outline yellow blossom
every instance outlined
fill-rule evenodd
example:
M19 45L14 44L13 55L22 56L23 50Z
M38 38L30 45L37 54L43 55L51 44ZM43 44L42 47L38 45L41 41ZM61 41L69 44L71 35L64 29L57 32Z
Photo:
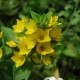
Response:
M51 41L50 36L49 38L49 33L50 29L42 30L43 29L38 29L37 32L38 38L37 36L37 41L40 42L47 42Z
M12 40L8 41L7 40L6 44L11 47L16 47L18 45Z
M18 47L20 50L19 54L22 55L26 54L27 56L31 50L35 45L35 43L36 42L32 41L31 37L27 37L23 39L19 45L18 43Z
M38 34L35 32L36 33L26 35L27 38L30 38L28 39L34 43L34 45L35 45L37 41Z
M40 54L44 55L49 54L55 51L54 50L53 48L52 48L50 43L48 42L44 43L39 43L36 48L36 51Z
M2 56L2 49L0 47L0 59Z
M50 18L48 26L51 27L56 26L62 24L58 22L57 23L58 17L59 16L52 16L54 17L50 16L52 17Z
M19 55L17 54L11 57L11 59L15 62L16 66L17 67L22 66L24 63L26 59L25 60L25 56Z
M20 41L21 42L25 39L27 38L24 36L16 36L16 39Z
M22 50L20 47L19 55L28 55L30 53L31 49L28 49L23 47Z
M23 45L22 48L24 46L28 48L28 49L32 49L35 45L35 42L31 40L33 39L31 38L33 37L29 36L27 37L21 41L22 42L18 45Z
M38 59L38 54L36 53L34 53L32 59L35 63L41 63L41 61L42 60Z
M61 29L60 28L56 29L57 28L52 28L50 31L50 37L54 39L56 41L60 41L61 37Z
M2 33L4 32L0 32L0 39L2 37Z
M19 33L24 31L24 28L26 24L27 21L24 17L22 20L18 20L17 18L17 24L12 26L14 30L14 32Z
M42 62L46 65L52 64L51 63L51 59L49 55L42 55L41 58Z
M28 30L24 33L27 34L31 34L36 32L37 28L36 23L31 19L30 18L30 22L26 24L25 28Z

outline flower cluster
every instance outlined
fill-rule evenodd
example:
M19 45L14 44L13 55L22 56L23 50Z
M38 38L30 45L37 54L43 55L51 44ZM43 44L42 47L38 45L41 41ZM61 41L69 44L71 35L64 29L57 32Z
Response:
M12 40L6 42L7 45L11 47L11 48L16 47L18 48L18 50L14 50L14 55L10 58L15 62L16 66L17 67L18 67L24 64L24 62L28 59L29 59L34 62L37 63L41 63L41 62L45 64L46 65L51 64L51 58L49 57L54 56L55 52L51 43L53 41L58 41L56 42L60 41L61 37L61 29L59 28L54 27L58 25L61 23L57 22L58 18L58 16L52 16L48 19L47 24L46 26L48 27L43 26L45 27L40 27L35 20L27 18L23 18L20 20L17 19L17 24L12 26L13 28L14 33L16 34L16 38L19 42L17 43Z

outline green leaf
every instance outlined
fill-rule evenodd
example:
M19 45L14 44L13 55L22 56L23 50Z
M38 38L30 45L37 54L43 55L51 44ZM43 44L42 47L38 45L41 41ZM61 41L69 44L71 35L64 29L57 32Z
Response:
M9 46L4 46L3 49L4 54L7 55L11 53L12 53L12 48L8 47Z
M69 4L68 3L65 7L65 10L73 9L73 6Z
M12 29L11 29L7 27L1 27L1 28L3 32L3 38L8 41L8 40L12 40L16 42L16 43L20 43L19 42L15 37L15 34Z
M45 14L43 14L40 18L40 25L43 25L45 27L47 19Z
M2 27L3 35L3 37L7 40L11 40L12 38L12 41L15 37L15 35L13 31L13 30L7 27Z
M77 4L79 1L80 0L72 0Z
M26 64L20 67L16 68L16 66L14 64L13 71L13 80L28 80L29 77L31 73L31 67L32 67L30 63L28 62L26 62Z
M51 15L52 17L53 12L49 11L46 15L47 19L50 19Z
M70 22L71 25L75 25L79 23L80 23L80 15L79 17L73 18Z
M23 79L28 80L28 79L30 75L31 71L27 69L23 71L22 72L20 68L18 71L17 69L17 73L15 77L15 80L22 80Z
M9 16L14 14L18 11L19 7L18 7L20 3L20 1L16 0L8 0L6 1L0 0L0 10L1 10L0 14L4 14L9 15Z
M32 11L31 12L31 16L34 21L39 22L40 16L40 15Z
M77 57L78 59L79 55L75 46L70 43L66 46L68 47L62 52L67 56L73 57Z

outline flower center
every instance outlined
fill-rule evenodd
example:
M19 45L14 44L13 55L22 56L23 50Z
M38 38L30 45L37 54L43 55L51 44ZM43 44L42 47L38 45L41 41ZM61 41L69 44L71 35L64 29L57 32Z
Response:
M42 36L41 34L39 38L41 39L39 40L41 40L45 39L44 38L43 34Z
M40 50L43 51L45 50L45 47L44 46L40 46Z

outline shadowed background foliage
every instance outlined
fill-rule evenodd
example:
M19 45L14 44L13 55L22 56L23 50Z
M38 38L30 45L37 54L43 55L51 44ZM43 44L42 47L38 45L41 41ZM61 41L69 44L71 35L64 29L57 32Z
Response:
M28 16L31 17L30 12L31 11L33 11L40 14L47 13L49 11L53 12L53 15L58 15L59 17L59 22L63 23L59 26L62 28L62 38L61 42L62 44L57 47L56 46L57 54L54 64L55 62L54 66L52 65L49 66L35 65L30 77L29 80L40 80L47 76L51 76L52 75L52 71L55 69L56 63L59 69L60 75L64 80L79 80L80 72L80 0L0 0L0 24L2 23L7 27L13 28L12 27L12 25L15 24L16 20L17 19ZM9 61L8 60L1 63L0 64L0 80L12 80L12 68L13 64Z

